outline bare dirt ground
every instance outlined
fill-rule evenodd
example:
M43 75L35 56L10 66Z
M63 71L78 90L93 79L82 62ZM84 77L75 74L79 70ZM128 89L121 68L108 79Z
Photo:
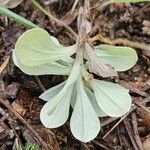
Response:
M46 129L41 123L39 118L40 110L45 103L37 97L42 93L41 83L46 89L55 85L63 81L67 77L57 76L41 76L37 77L33 76L29 76L20 71L13 63L11 57L12 50L18 37L28 29L3 16L0 16L0 73L0 97L2 97L5 103L0 103L0 150L7 150L15 149L18 145L28 143L35 143L39 145L39 149L46 149L41 147L49 144L49 149L76 150L80 149L91 150L143 150L143 146L147 146L149 148L144 150L150 150L150 73L150 52L137 47L136 49L139 59L136 65L128 71L119 73L118 83L130 89L130 93L133 100L133 106L130 113L122 118L107 118L101 119L102 125L101 123L102 129L97 138L89 143L82 143L76 140L72 135L69 128L69 122L57 129ZM142 3L131 5L126 4L108 5L102 12L100 9L100 5L94 1L91 2L91 20L93 25L92 32L92 36L99 34L113 42L116 39L120 38L124 41L116 45L128 45L124 39L142 44L150 44L150 3ZM72 45L74 42L69 32L61 26L52 21L36 8L32 4L29 0L22 3L14 9L11 10L28 19L48 31L52 35L58 38L59 41L64 45ZM79 6L73 15L68 14L72 7L73 0L62 0L58 3L46 5L45 0L40 0L41 4L47 11L51 11L53 15L65 22L77 32L76 27L76 19ZM100 42L104 44L104 39ZM16 112L17 112L21 115L19 117Z

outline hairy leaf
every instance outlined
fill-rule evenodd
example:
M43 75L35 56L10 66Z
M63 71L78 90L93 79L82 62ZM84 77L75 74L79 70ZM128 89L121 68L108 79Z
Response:
M129 111L131 107L131 98L128 92L128 90L121 86L120 85L109 82L93 79L90 83L94 91L96 98L97 102L99 106L108 116L115 117L119 117L123 115Z
M38 97L45 101L49 101L60 92L63 88L66 82L66 81L63 82L47 90Z
M64 62L64 64L62 64L63 60L61 63L56 61L44 64L37 66L29 67L25 66L22 64L20 62L16 57L14 51L13 53L13 58L14 64L18 67L25 73L31 75L45 75L49 74L54 75L68 75L71 71L72 65L67 63L68 62Z
M79 77L81 68L80 64L81 65L83 57L83 55L81 51L80 50L77 54L73 67L71 73L66 82L66 83L60 92L49 101L45 104L41 111L40 116L41 121L44 125L46 127L53 128L58 127L64 124L68 118L69 113L69 109L70 105L71 97L74 85L74 84L77 80ZM48 95L46 95L46 99L47 99ZM54 91L56 92L55 89ZM44 98L45 100L45 97Z
M117 46L105 45L101 44L100 46L95 47L96 55L100 58L101 62L105 64L109 64L115 68L115 70L120 71L124 71L129 69L134 66L137 61L138 58L136 53L134 49L127 47Z
M40 115L40 119L44 126L50 128L54 128L58 127L62 125L67 121L69 114L70 100L72 92L73 86L73 85L69 86L67 87L69 88L64 88L54 97L44 105L41 111Z
M104 112L99 106L98 106L95 95L92 91L87 88L86 87L86 92L94 109L97 114L98 117L104 117L109 116L105 113Z
M92 106L88 97L83 87L82 83L78 83L77 87L77 98L73 112L72 116L71 117L70 125L71 127L71 131L75 138L83 142L87 142L95 138L97 135L100 129L100 123L95 111Z
M48 34L48 32L43 29L39 28L35 28L27 31L20 37L15 46L15 54L20 63L27 67L32 67L41 65L46 64L53 61L57 61L61 59L66 58L73 54L75 51L76 50L75 45L67 47L64 47L61 45L56 44L56 38L54 42L54 38Z
M76 102L77 96L77 90L75 85L73 88L73 90L71 98L71 107L74 108Z

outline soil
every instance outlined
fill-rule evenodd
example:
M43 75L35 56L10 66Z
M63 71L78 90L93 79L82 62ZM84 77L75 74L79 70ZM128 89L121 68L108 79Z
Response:
M130 93L133 100L133 108L131 112L118 123L121 118L107 118L101 119L102 125L101 131L95 140L85 144L78 141L72 136L69 125L69 121L59 128L55 129L47 129L41 124L39 115L41 109L45 102L37 97L42 93L41 83L47 89L64 81L66 77L62 76L39 76L38 78L34 76L29 76L25 74L13 64L11 57L7 65L0 74L0 97L3 97L6 103L13 107L33 129L44 140L46 144L51 146L51 149L74 150L82 149L89 150L143 150L143 147L149 147L144 150L150 150L150 73L150 57L147 51L144 51L140 49L136 49L139 59L135 66L128 71L119 73L119 77L115 80L122 85L130 89ZM91 36L95 36L96 34L100 34L112 40L119 38L124 38L136 42L150 44L150 3L126 4L113 4L108 6L101 11L100 8L100 2L92 0L91 5L91 21L93 26ZM25 145L25 143L35 143L39 145L39 149L45 149L35 136L24 123L2 104L0 106L0 150L16 149L17 145ZM29 0L23 2L18 6L11 10L22 16L23 16L46 30L52 35L56 37L63 45L70 45L74 43L74 41L68 30L52 21L35 7L33 5ZM5 61L11 54L17 40L21 34L28 29L2 15L0 17L0 29L3 28L0 32L0 66L2 66ZM50 11L56 17L67 22L69 26L73 28L75 32L77 32L76 23L76 15L67 18L66 15L71 9L74 1L64 0L51 4L46 5L46 0L41 0L40 3L47 11ZM76 9L76 13L83 2L80 1Z

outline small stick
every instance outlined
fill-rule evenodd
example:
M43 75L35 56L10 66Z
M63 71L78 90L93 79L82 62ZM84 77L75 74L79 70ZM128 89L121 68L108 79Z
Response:
M95 140L92 141L92 142L105 150L110 150L110 149L107 145L103 145L105 144L99 142ZM111 150L114 150L112 147Z
M134 87L127 82L121 80L117 82L120 84L131 91L140 95L141 96L146 97L147 95L147 93L143 91L139 90L139 89Z
M137 145L133 136L133 134L131 130L131 125L128 119L126 117L123 121L128 134L132 144L135 150L139 150L138 146Z
M13 131L15 135L18 140L18 141L21 146L21 142L20 138L17 133L15 129L15 128L12 123L14 121L10 121L12 122L9 122L10 126Z
M124 126L121 126L120 129L118 127L118 134L120 143L125 150L132 150L133 148L129 142L128 141L128 137L125 136L125 131L126 133Z
M38 76L35 76L35 79L38 84L40 88L43 92L47 90L45 88Z
M143 145L141 141L137 127L138 127L138 125L136 115L134 112L131 114L132 122L133 129L135 140L140 150L144 150Z
M119 124L130 114L128 113L126 114L122 117L121 118L109 131L103 136L103 139L107 137Z
M27 121L23 119L21 115L17 112L15 111L17 110L15 110L7 103L1 98L0 99L0 103L3 105L17 117L29 130L38 140L41 144L45 150L49 150L53 149L51 146L46 144L44 140L43 142L43 140L35 130L34 132L34 129L29 125Z
M130 47L136 48L148 51L150 51L150 45L143 43L131 41L126 39L120 38L113 40L110 39L101 35L102 34L99 34L90 39L91 42L97 41L98 40L105 43L112 45L116 45L117 44L122 45L120 44L125 45L126 45Z
M150 114L150 110L146 107L140 103L139 103L135 101L134 102L135 104L140 107L144 110Z
M71 15L73 13L77 5L79 0L75 0L72 7L71 11Z
M10 57L8 56L0 67L0 76L1 74L8 64Z

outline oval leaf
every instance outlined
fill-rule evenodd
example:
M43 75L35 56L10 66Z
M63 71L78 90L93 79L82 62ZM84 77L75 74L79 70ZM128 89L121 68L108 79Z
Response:
M62 45L58 45L58 43L54 37L50 36L48 32L43 29L39 28L33 28L35 29L31 29L22 34L22 35L18 40L15 46L15 54L17 58L20 62L23 65L27 67L32 67L41 65L46 64L50 62L59 60L61 59L70 57L75 51L75 45L67 47L63 47Z
M104 117L109 116L105 113L104 112L99 106L98 106L95 95L92 91L87 88L86 87L86 92L94 109L97 114L98 117Z
M124 71L129 69L134 66L138 59L136 52L134 49L127 47L116 46L106 45L101 44L101 45L96 47L95 50L96 50L96 54L104 64L108 64L114 67L116 69L114 70L120 71Z
M64 88L52 99L45 104L42 109L40 115L40 119L44 126L48 128L54 128L58 127L62 125L67 121L69 114L70 101L72 92L73 86L71 86L67 88Z
M99 132L100 128L100 122L96 114L85 91L81 84L81 83L76 87L77 89L77 99L74 108L73 113L71 117L70 125L71 127L71 131L75 138L83 142L87 142L95 138Z
M45 101L49 101L60 92L63 88L66 82L66 81L63 82L47 90L38 97Z
M94 91L96 98L97 102L99 106L108 116L115 117L119 117L125 114L130 110L131 106L131 98L128 92L128 90L121 86L117 84L111 83L112 82L100 81L95 79L93 80L92 80L90 84Z
M15 65L20 68L23 72L29 75L49 75L47 74L56 75L68 75L71 71L71 67L72 67L69 63L66 67L66 65L63 65L58 62L52 62L45 64L44 64L37 66L31 67L27 67L23 65L18 61L14 54L13 56L13 60Z

